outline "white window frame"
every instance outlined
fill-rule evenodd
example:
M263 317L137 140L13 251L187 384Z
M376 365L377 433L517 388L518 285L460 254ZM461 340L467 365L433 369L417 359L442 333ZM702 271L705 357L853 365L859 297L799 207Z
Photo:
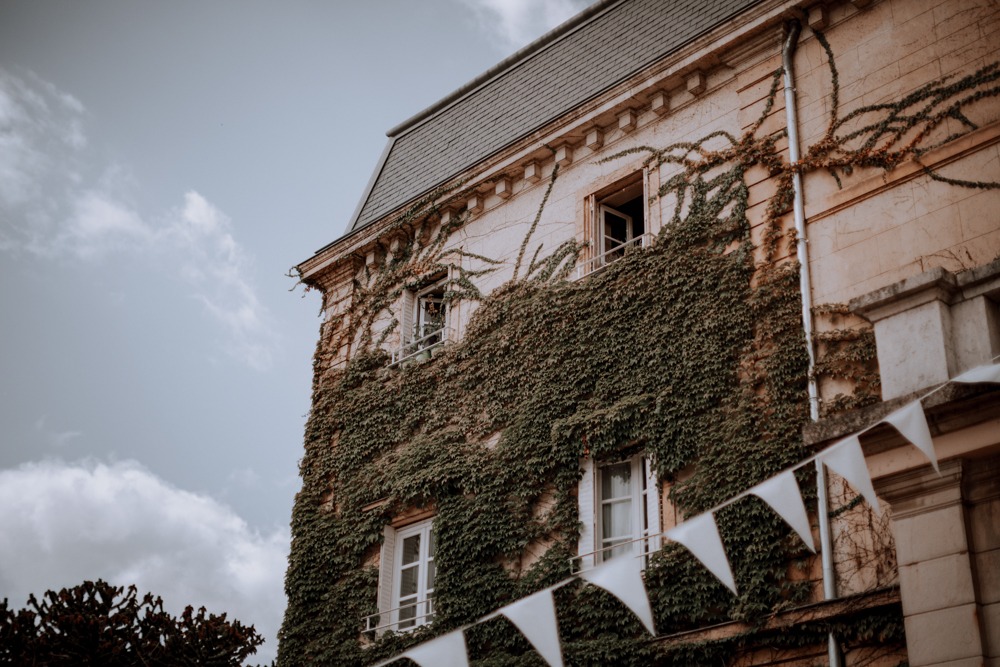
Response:
M604 256L608 264L618 258L612 258L606 256L615 251L619 251L623 254L634 239L633 222L633 217L605 204L599 204L597 209L598 213L599 255ZM626 221L626 237L623 241L608 235L605 217L608 213ZM610 247L609 240L613 243L613 247Z
M440 332L441 339L427 345L429 346L438 342L443 342L448 325L449 310L447 302L441 297L428 297L431 293L439 291L446 286L447 279L445 278L416 292L414 302L413 320L416 324L414 336L414 341L419 341ZM437 329L426 329L427 324L424 306L425 302L432 302L440 306L444 315Z
M582 460L583 473L578 494L579 512L582 525L576 567L583 570L591 568L611 558L609 549L605 549L603 536L602 511L605 500L601 496L602 468L626 462L630 465L631 518L632 528L628 543L631 547L628 554L635 558L645 556L657 550L661 542L660 491L651 460L642 453L619 461L595 462L589 458ZM642 564L644 568L647 558L643 557Z
M408 632L433 620L434 581L427 578L428 568L434 563L434 554L430 553L433 531L433 519L428 519L399 528L386 526L380 558L378 598L379 613L367 619L366 630ZM401 599L400 588L404 567L417 570L417 594L410 599ZM416 535L420 536L419 554L415 563L406 565L402 564L403 552L403 541ZM416 606L414 618L399 620L402 606L409 607ZM413 624L400 627L400 623L409 623Z

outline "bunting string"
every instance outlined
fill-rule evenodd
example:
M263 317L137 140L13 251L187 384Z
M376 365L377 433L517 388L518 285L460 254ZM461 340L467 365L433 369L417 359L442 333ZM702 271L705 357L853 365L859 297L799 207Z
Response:
M920 450L939 474L939 468L922 401L953 383L1000 383L1000 364L992 363L965 372L927 392L879 420L754 486L658 535L682 545L734 594L738 592L714 516L715 513L750 495L759 497L778 514L812 551L816 551L800 489L793 473L819 460L847 481L877 512L881 511L860 443L860 436L883 423L889 424L905 439ZM563 657L558 635L558 623L553 596L555 590L581 579L612 594L630 609L652 635L656 635L652 611L644 585L639 557L610 559L598 566L576 574L443 635L417 645L390 659L378 663L373 667L383 667L405 657L424 667L469 667L464 632L478 624L503 616L515 625L544 660L552 667L563 667ZM656 536L645 536L629 542L644 541Z

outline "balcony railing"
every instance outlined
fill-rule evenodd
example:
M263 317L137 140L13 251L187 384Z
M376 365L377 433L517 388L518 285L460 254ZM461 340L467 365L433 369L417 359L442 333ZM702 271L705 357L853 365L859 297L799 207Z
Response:
M620 244L600 255L591 258L581 263L577 267L576 278L579 279L604 267L622 257L628 252L640 247L645 248L652 245L654 237L651 233L646 233L635 237L626 242Z
M573 556L568 559L570 564L570 572L576 573L597 565L604 561L606 554L612 554L617 551L615 557L625 557L642 558L642 570L647 566L649 557L662 546L662 533L654 534L647 534L633 539L620 541L615 544L590 552ZM594 565L584 568L584 562L593 561ZM627 552L622 552L622 547L628 548ZM607 555L608 560L613 556Z
M390 629L396 631L408 631L431 621L434 615L433 606L433 596L429 599L409 603L396 608L387 610L366 616L363 619L365 632L378 632ZM411 610L416 612L423 611L423 613L416 613L401 619L402 613ZM390 619L395 618L398 620L382 622L382 618ZM407 627L400 628L400 624Z
M421 361L432 357L435 350L446 344L450 338L449 331L445 326L440 326L419 338L406 342L399 348L393 351L390 366L391 367L412 361Z

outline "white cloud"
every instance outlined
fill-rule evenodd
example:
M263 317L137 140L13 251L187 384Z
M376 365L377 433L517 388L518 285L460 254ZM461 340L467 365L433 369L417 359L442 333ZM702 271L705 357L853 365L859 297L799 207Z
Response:
M198 288L197 298L204 306L207 312L229 332L228 352L251 367L260 370L270 368L272 360L273 333L266 320L266 312L247 277L251 259L231 234L231 220L199 193L192 191L185 194L183 207L169 215L168 224L162 231L163 239L171 241L181 254L181 275Z
M48 260L70 258L85 262L99 262L115 254L138 258L149 266L170 272L193 288L195 297L208 315L227 333L222 345L230 356L259 371L271 367L275 336L266 307L260 302L251 280L252 258L235 238L232 221L203 195L192 190L184 194L181 205L157 217L141 213L128 195L138 188L127 167L116 164L97 169L85 162L83 151L88 142L82 128L86 110L77 99L29 73L23 79L0 68L0 251L10 254L25 253Z
M149 591L161 596L171 613L179 613L188 603L253 624L267 641L250 662L270 662L276 650L276 635L286 603L282 587L290 538L286 528L262 535L231 510L212 498L173 487L134 461L69 463L49 460L0 471L0 575L0 598L7 597L14 608L22 607L29 595L101 578L117 585L135 584L141 592Z
M474 11L483 31L494 37L504 49L515 50L524 46L577 13L590 3L586 0L461 0Z

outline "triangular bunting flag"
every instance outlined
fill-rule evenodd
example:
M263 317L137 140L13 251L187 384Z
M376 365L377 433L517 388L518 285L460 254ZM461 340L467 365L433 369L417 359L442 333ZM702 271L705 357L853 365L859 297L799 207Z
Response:
M938 464L930 432L921 403L917 400L887 416L883 421L889 423L899 431L906 439L923 452L932 464L935 470L939 472Z
M737 594L736 586L714 517L710 512L694 517L667 531L666 536L670 539L683 545L715 576L735 594Z
M1000 364L992 364L994 365L981 366L971 369L961 374L951 381L966 383L978 383L985 382L1000 383Z
M866 464L858 436L854 435L833 445L819 455L820 461L843 478L866 499L876 513L880 515L881 511Z
M508 618L528 640L540 655L553 667L564 667L559 637L557 617L551 589L545 589L501 609L499 613Z
M802 499L800 490L792 470L788 470L750 489L749 493L756 495L769 505L800 537L810 550L816 551L805 506Z
M578 574L581 578L607 591L619 599L638 617L649 632L655 636L655 631L652 613L642 578L639 560L628 556L619 556L595 568Z
M468 662L465 638L461 630L451 632L414 647L401 654L398 658L406 657L412 660L422 667L468 667Z

